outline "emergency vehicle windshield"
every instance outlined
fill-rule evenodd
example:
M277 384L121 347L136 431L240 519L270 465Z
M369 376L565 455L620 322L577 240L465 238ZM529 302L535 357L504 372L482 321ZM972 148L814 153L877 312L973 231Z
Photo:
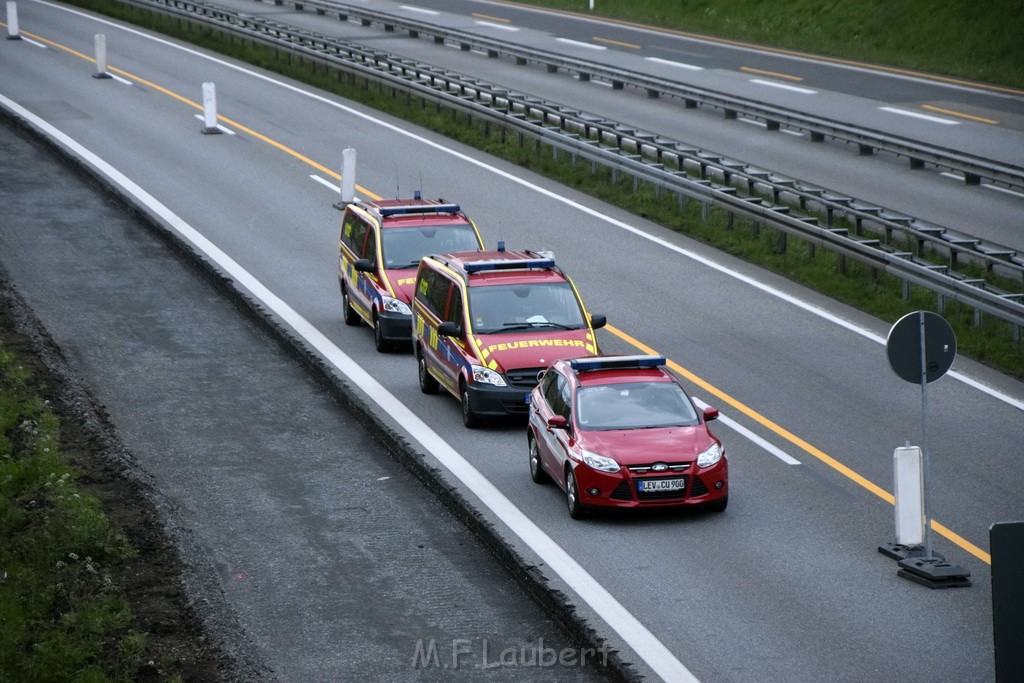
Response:
M480 247L471 225L462 225L400 227L390 227L381 231L381 237L383 252L383 261L385 269L405 269L417 267L421 258L426 255L462 251L476 250Z
M674 382L635 382L585 386L578 389L576 402L578 422L583 430L611 430L690 426L698 425L699 421L692 404L681 387Z
M550 331L554 329L581 329L587 326L581 308L570 285L566 282L533 284L478 286L469 288L470 312L474 332L478 334L513 332Z

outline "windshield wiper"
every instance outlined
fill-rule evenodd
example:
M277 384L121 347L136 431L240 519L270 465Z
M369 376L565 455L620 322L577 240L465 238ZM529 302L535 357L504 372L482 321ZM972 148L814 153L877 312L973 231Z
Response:
M505 330L532 329L538 327L555 327L561 329L570 330L579 329L579 327L570 326L554 322L545 321L543 322L511 322L502 324L502 329Z

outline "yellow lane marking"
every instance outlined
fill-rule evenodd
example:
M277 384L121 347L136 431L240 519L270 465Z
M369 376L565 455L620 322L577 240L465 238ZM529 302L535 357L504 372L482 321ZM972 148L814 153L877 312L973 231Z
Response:
M920 106L924 109L974 121L994 125L1000 122L997 120L981 117L943 108L925 104Z
M836 470L889 503L894 505L894 496L823 452L687 370L673 361L668 361L669 367L699 386ZM338 180L340 175L292 149L225 117L218 116L219 119L280 150ZM932 529L987 564L991 564L992 556L933 519L930 524ZM152 88L194 108L202 110L202 106L195 102L125 71L111 68L116 73ZM658 354L655 350L609 324L606 329L624 341L649 354ZM91 62L95 60L72 49L30 34L25 34ZM382 198L367 189L357 185L357 189L375 200Z
M337 172L328 168L295 150L286 146L243 125L222 115L218 115L217 119L270 145L327 175L336 180L341 180L341 175ZM178 101L201 111L205 110L201 104L131 73L114 67L108 67L108 70L166 95ZM54 42L41 37L26 33L27 35L44 43L95 64L95 59L66 46ZM354 187L361 193L374 200L378 200L382 197L357 184Z
M593 39L594 41L608 44L616 46L640 50L641 46L635 44L617 41L615 40L598 37L594 36Z
M771 76L772 77L794 81L803 81L805 78L786 74L752 68L743 66L739 70L749 73Z
M498 22L505 23L511 23L510 19L498 17L477 13L471 13L471 16L480 19Z
M774 422L738 400L687 370L672 360L667 360L669 367L697 386L715 396L760 424L819 460L888 503L895 505L895 499L893 495L850 468ZM932 519L930 528L987 564L991 564L991 555L943 525ZM647 354L662 355L618 328L608 325L604 328L621 339Z
M767 46L760 44L722 38L639 23L605 17L600 17L601 21L614 24L688 38L712 43L753 49L758 51L802 58L822 63L830 63L854 67L870 71L910 76L921 79L1016 95L1024 95L1024 90L910 70L833 57L812 53ZM544 8L543 11L562 15L592 19L592 15L572 11ZM492 2L523 8L537 10L536 5L526 5L508 0L492 0Z

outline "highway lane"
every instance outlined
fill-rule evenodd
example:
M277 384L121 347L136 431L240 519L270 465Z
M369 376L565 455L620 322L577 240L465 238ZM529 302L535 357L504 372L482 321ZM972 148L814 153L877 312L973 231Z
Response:
M724 681L757 675L767 679L851 678L887 668L896 658L913 662L923 677L951 671L974 679L989 672L986 567L962 550L940 541L940 549L975 572L976 588L922 596L922 590L895 578L893 564L874 553L874 546L891 538L891 507L748 419L743 422L805 463L790 467L719 426L733 462L736 501L726 514L596 519L590 526L570 525L553 489L536 489L526 477L522 429L516 425L469 433L460 427L456 402L417 394L411 358L373 353L368 330L345 330L340 322L333 270L336 214L328 207L333 198L296 159L246 136L200 136L190 108L149 89L96 82L63 58L10 51L7 44L3 93L54 114L57 102L75 102L76 118L55 116L56 121L160 197L249 268L339 344L438 430L594 574L702 678ZM282 89L205 64L198 71L220 83L224 116L265 124L282 143L319 159L348 141L382 140L360 156L359 182L370 189L394 187L397 167L439 170L427 176L426 193L456 199L452 189L472 184L474 201L466 206L482 225L486 239L552 247L576 278L593 311L607 313L613 322L884 486L888 479L890 451L913 429L916 396L887 373L878 345L720 273L648 243L600 219L486 170L492 161L458 158L320 102L283 95ZM956 456L976 450L980 441L990 450L985 471L965 471L960 458L936 459L936 518L984 548L987 523L1020 514L1013 444L1020 442L1018 409L945 379L936 389L936 443ZM192 60L140 40L148 80L178 83ZM935 625L928 637L946 647L949 661L933 662L913 624ZM603 206L602 211L698 253L706 250ZM87 44L94 27L74 36L72 19L60 17L51 31ZM689 577L687 589L669 597L649 585ZM731 261L730 266L812 300L817 298ZM879 334L883 326L817 300ZM888 641L877 632L882 628L904 634ZM614 336L601 335L609 349L622 348ZM1020 397L1019 384L1006 383L1007 390ZM713 396L701 395L740 419Z
M767 132L762 124L745 119L725 120L720 112L684 108L680 101L652 100L634 90L615 90L597 81L583 82L568 74L550 74L540 65L518 66L508 59L493 59L452 46L438 47L430 40L385 32L381 26L363 27L357 22L340 22L335 18L249 0L225 0L226 6L429 63L608 118L800 180L933 223L1019 249L1024 249L1024 233L1021 229L1024 197L987 184L966 187L961 179L932 170L910 171L906 160L883 154L861 156L855 146L837 142L809 143L808 137L790 132ZM881 100L858 91L851 95L840 86L808 85L748 72L712 66L697 72L646 60L640 55L575 49L575 57L607 63L836 120L848 122L1017 164L1024 162L1024 132L974 121L957 119L917 107L905 94ZM547 31L522 30L514 33L482 27L468 16L426 15L395 3L381 2L369 4L405 17L480 33L550 51L565 50ZM999 95L1024 107L1024 96ZM951 94L934 93L930 101L941 102ZM844 71L834 81L842 85ZM949 88L937 83L932 88Z

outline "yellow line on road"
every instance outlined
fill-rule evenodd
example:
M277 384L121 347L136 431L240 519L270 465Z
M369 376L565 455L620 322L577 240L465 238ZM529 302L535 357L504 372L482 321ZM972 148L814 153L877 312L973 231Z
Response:
M777 72L762 70L744 66L739 70L749 73L764 75L793 81L803 81L805 78Z
M471 17L472 16L476 18L481 19L503 23L511 23L510 19L498 17L477 13L471 13Z
M981 117L943 108L925 104L920 106L924 109L974 121L994 125L1000 122L997 120Z
M798 447L888 503L895 505L895 499L893 495L850 468L723 391L671 360L667 360L669 367L693 383L726 403L784 439ZM987 564L991 565L991 555L933 519L930 528ZM607 325L605 329L646 354L661 355L657 351L615 327Z
M612 45L622 47L639 50L642 46L634 44L594 36L593 39L594 41Z

